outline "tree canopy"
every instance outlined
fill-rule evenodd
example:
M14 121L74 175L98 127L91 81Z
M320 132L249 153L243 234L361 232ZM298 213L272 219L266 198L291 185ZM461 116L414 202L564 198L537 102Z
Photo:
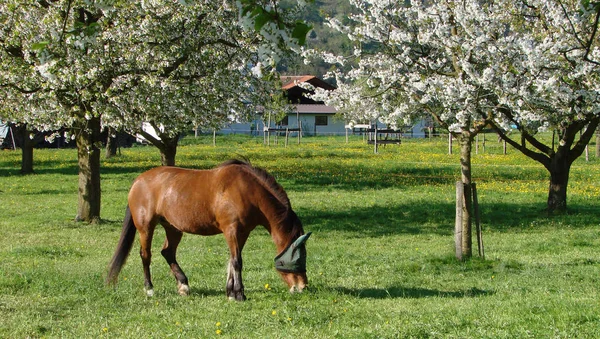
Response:
M429 113L451 132L471 139L481 129L491 124L499 129L500 134L525 154L544 165L551 173L548 209L560 209L566 207L566 181L569 166L583 151L600 119L599 77L600 73L600 49L598 35L600 4L584 0L479 1L443 2L418 1L404 2L380 0L352 0L356 13L349 16L349 24L333 18L328 23L347 35L354 43L355 52L351 57L310 50L304 54L308 57L320 56L332 63L356 62L357 66L348 72L335 71L330 73L340 84L338 92L320 93L323 99L342 108L348 119L364 119L364 110L352 109L355 102L376 98L381 104L376 116L385 121L411 120L415 114ZM556 149L535 138L536 133L544 130L556 131L560 140ZM516 128L523 137L520 143L508 138L507 131Z
M140 1L110 0L42 0L31 2L8 0L0 3L0 79L3 119L28 124L40 130L67 128L71 136L77 140L81 178L80 183L80 198L98 196L92 215L99 216L99 133L105 126L136 132L145 120L160 128L169 147L176 147L177 136L181 131L195 127L214 127L236 118L242 118L254 112L253 107L269 96L276 87L269 77L269 70L290 45L295 46L302 42L310 27L302 22L290 19L280 11L277 1L144 0ZM80 207L79 217L87 221L89 213Z

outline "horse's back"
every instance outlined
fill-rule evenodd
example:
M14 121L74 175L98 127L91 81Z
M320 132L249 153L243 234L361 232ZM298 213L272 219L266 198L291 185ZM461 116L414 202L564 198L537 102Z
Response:
M245 216L239 214L247 214L247 201L250 181L241 166L230 165L208 170L196 170L173 167L158 167L143 173L134 181L129 194L129 205L136 224L154 224L159 221L165 221L176 228L183 232L207 235L221 233L223 229L223 223L227 223Z
M211 171L193 170L174 167L157 167L141 174L134 182L129 192L128 201L136 226L147 225L154 225L157 221L166 222L184 232L204 234L215 234L220 232L214 226L214 217L211 206L214 199L213 195L215 191L212 184L213 173Z

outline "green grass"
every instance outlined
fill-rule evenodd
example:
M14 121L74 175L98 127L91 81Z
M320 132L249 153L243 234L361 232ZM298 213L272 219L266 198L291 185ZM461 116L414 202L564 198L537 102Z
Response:
M102 223L89 225L75 222L77 195L77 166L75 150L35 150L35 175L18 176L20 153L2 150L0 157L0 338L51 337L163 338L167 337L288 338L500 338L597 337L600 332L600 206L600 160L593 157L587 162L580 158L573 166L569 186L569 214L547 217L544 212L549 175L541 166L512 150L502 156L502 145L488 139L485 152L473 156L473 175L478 185L487 259L476 258L463 264L453 258L454 182L460 177L458 155L448 155L445 140L405 140L401 146L384 146L377 155L356 136L347 145L342 138L304 138L301 145L263 147L261 138L219 136L215 148L210 137L184 139L176 157L179 166L206 169L239 154L273 173L288 193L295 210L312 236L307 244L310 291L290 295L273 267L274 246L265 229L254 230L243 252L247 302L228 302L224 292L228 250L222 237L184 236L178 257L191 282L191 296L178 296L175 282L159 252L165 233L159 230L155 235L153 270L155 294L151 299L144 295L141 262L134 250L114 289L103 286L105 270L119 237L129 184L139 173L160 163L158 151L151 147L123 148L121 156L102 162Z

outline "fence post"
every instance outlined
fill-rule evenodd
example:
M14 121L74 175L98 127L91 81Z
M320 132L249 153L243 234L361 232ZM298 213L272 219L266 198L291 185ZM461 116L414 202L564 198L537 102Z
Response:
M473 202L474 210L476 226L477 239L478 243L478 248L479 254L482 259L485 259L483 240L482 230L481 225L481 220L477 193L476 184L472 182Z
M285 147L287 147L288 143L289 132L289 128L286 128L285 141Z
M377 121L375 122L374 131L374 153L377 154L378 152L378 147L377 140L378 138L377 133L378 135L377 126Z
M449 131L448 140L448 154L451 155L452 155L452 135Z
M455 230L455 254L457 259L461 261L463 260L462 241L462 235L463 231L462 224L463 215L464 197L464 184L460 181L456 181L456 207Z
M482 151L484 153L485 153L486 141L486 135L487 134L483 133Z

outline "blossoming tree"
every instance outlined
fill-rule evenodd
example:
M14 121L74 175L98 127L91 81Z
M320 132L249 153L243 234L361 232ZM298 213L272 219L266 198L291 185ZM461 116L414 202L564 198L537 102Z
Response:
M583 0L536 0L517 2L518 6L506 7L506 11L522 20L514 20L505 39L512 43L509 47L498 51L502 56L508 48L518 50L516 57L500 62L496 72L503 74L501 83L490 86L498 98L496 124L501 137L528 157L540 163L549 171L550 177L547 205L548 212L565 210L567 206L567 188L571 165L584 151L600 122L600 40L598 36L600 13L600 3ZM506 133L512 124L520 132L521 140L514 140ZM538 135L538 131L553 131L553 140L546 141Z
M485 86L493 75L492 51L497 43L496 39L480 32L488 30L499 36L505 29L502 21L491 20L487 9L478 5L478 1L428 3L414 0L410 6L399 1L364 1L351 1L358 10L358 14L352 16L353 26L343 26L335 20L330 24L348 34L349 38L357 42L357 47L352 57L358 59L356 68L345 74L335 73L339 89L332 93L319 92L320 98L341 108L349 120L360 120L365 118L364 113L368 113L370 120L376 118L389 124L410 122L416 115L430 114L460 142L461 180L465 187L464 202L461 219L462 233L459 257L466 258L471 257L471 145L475 136L491 122L493 116L487 108L492 105ZM324 57L336 62L344 62L348 59L330 55L326 53ZM379 107L371 110L355 109L356 104L367 101L366 107ZM317 53L307 50L306 55L310 57Z
M136 130L144 120L164 129L159 143L165 164L174 163L177 134L191 123L203 126L219 124L232 115L246 115L249 100L268 90L258 78L263 64L272 60L288 41L298 41L309 27L299 23L286 26L275 11L277 1L194 1L146 0L133 2L121 0L41 0L34 2L7 0L0 3L0 84L3 90L4 104L1 118L30 125L41 130L55 130L65 126L77 143L79 170L79 199L77 219L91 221L100 217L100 164L99 135L105 126Z
M306 58L320 56L333 63L356 62L356 66L348 73L332 72L338 83L338 91L317 93L320 99L339 107L348 120L362 120L366 116L388 122L409 121L419 114L429 113L460 142L461 179L466 189L463 213L462 257L471 257L470 213L471 143L478 132L492 124L509 130L515 123L523 133L540 121L555 121L554 126L574 124L567 128L571 137L589 123L589 128L568 158L572 162L581 152L597 123L597 77L597 66L593 61L597 53L595 35L597 5L589 5L593 10L586 10L584 1L541 0L537 1L487 1L473 0L434 2L428 1L350 0L357 10L348 26L332 18L330 25L347 34L357 45L353 56L336 56L324 51L305 51ZM557 29L557 35L572 30L571 39L559 39L551 34L540 17L550 24L541 5L552 5L555 12L559 7L572 14L562 24L563 30ZM557 102L551 98L566 85L553 85L545 81L553 78L555 84L565 82L569 93ZM544 69L544 60L537 60L538 55L549 57L554 53L564 53L565 57L556 57L551 67ZM542 160L542 155L528 150L525 145L510 142L537 160ZM584 53L589 60L578 63L577 67L571 65L576 54L581 61ZM558 107L571 107L579 113L577 120L571 109L567 115ZM522 133L525 139L537 146L532 134ZM563 138L563 143L570 148L574 139ZM554 73L557 68L562 69L560 76ZM367 110L362 108L375 106L380 108ZM507 133L501 131L502 136L509 139ZM542 127L549 127L550 123L542 123ZM561 48L553 48L558 41ZM545 165L553 161L545 158ZM588 26L578 26L584 21ZM562 120L561 115L571 117Z

